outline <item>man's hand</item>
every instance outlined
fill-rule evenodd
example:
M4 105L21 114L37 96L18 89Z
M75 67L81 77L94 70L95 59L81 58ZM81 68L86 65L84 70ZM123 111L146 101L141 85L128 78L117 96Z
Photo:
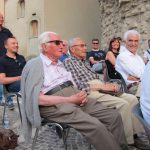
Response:
M118 92L119 88L118 84L112 83L106 83L102 86L102 90L109 91L111 91Z
M82 91L78 93L69 97L69 102L82 106L86 104L87 102L87 96L86 92Z
M100 91L98 90L111 91L118 92L119 88L118 84L112 83L104 83L102 84L90 84L90 87L92 91Z

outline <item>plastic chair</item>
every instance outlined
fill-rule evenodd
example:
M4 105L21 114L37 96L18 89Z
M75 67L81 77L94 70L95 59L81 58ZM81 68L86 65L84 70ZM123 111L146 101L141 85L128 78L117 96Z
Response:
M35 135L33 139L32 148L30 149L34 150L35 148L36 143L38 136L39 131L42 126L47 125L50 127L54 128L56 132L60 139L61 138L62 139L65 147L65 150L67 150L67 143L66 143L70 128L68 125L55 122L50 122L49 120L49 122L43 119L41 125L41 127L40 128L36 128Z
M4 119L6 111L7 105L7 98L10 96L15 96L16 98L18 107L20 119L22 124L22 119L21 110L19 102L19 98L21 98L21 94L18 92L9 92L7 91L5 85L4 87L4 96L5 102L4 106L3 115L2 124L4 124Z
M139 103L137 104L133 107L133 110L132 110L135 116L136 116L143 126L148 137L149 143L150 141L150 127L144 119L141 111L140 104Z

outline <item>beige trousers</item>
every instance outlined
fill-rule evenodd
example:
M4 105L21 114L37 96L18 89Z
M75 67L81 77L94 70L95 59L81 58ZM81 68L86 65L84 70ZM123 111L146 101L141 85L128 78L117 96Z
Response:
M120 113L121 114L124 126L125 133L127 140L128 144L130 144L134 143L133 136L133 134L143 132L144 130L142 126L135 116L133 115L132 110L133 106L138 103L137 97L131 94L127 94L125 93L123 94L119 97L117 97L106 94L101 93L97 91L93 91L95 92L90 92L90 94L88 96L89 98L96 99L104 105L108 107L115 107ZM101 84L101 81L97 80L93 80L88 83L93 84L95 83L98 84L98 83Z

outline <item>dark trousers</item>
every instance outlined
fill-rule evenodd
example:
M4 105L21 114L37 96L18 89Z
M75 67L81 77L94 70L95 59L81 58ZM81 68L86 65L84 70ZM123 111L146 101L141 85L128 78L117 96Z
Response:
M9 93L10 92L19 92L20 90L20 81L16 81L12 83L7 86L6 87ZM12 97L14 96L9 96L7 100L8 103L12 103L13 101Z
M70 103L60 104L53 106L40 106L40 109L41 117L45 118L48 120L54 121L62 123L65 123L74 128L82 134L88 141L91 144L98 150L122 150L120 149L126 150L128 149L123 127L122 120L120 115L116 110L108 108L104 106L99 102L95 100L91 99L89 99L86 105L82 107L79 106L75 104ZM73 87L68 87L54 94L55 95L65 96L69 96L77 92Z

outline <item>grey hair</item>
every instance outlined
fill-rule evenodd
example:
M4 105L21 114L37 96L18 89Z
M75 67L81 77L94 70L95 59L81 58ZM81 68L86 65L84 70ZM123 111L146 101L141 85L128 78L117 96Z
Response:
M75 38L73 38L69 40L69 48L70 48L75 45L76 41L81 40L81 38L77 37Z
M52 37L50 36L51 34L56 35L57 35L57 33L48 31L49 32L43 32L43 33L39 35L38 39L39 43L39 49L42 53L42 46L40 46L44 43L49 42L47 41L52 40L50 38Z
M124 35L124 41L127 41L128 36L131 35L137 35L139 37L139 41L141 37L139 32L135 30L129 30L125 32Z

